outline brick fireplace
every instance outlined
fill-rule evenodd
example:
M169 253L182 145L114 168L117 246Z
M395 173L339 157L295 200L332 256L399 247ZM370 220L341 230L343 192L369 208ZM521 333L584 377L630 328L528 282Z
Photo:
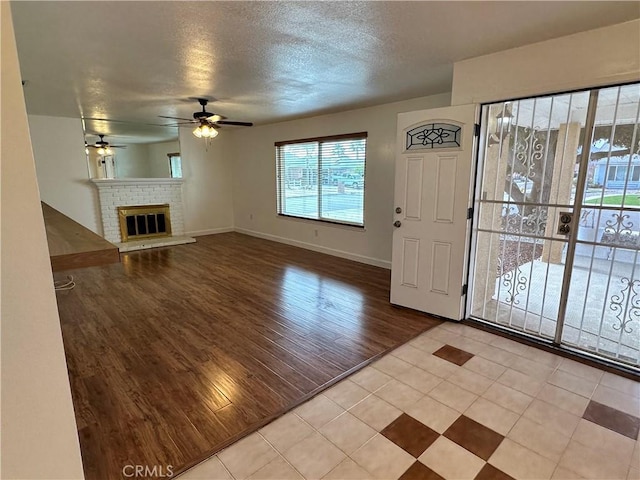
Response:
M184 219L182 193L183 179L158 178L148 179L96 179L92 180L97 187L98 191L103 230L105 239L113 243L121 245L126 239L122 238L118 208L136 206L152 206L162 204L167 204L170 212L170 226L171 238L184 237ZM158 246L156 242L150 240L141 248L147 248L151 246Z

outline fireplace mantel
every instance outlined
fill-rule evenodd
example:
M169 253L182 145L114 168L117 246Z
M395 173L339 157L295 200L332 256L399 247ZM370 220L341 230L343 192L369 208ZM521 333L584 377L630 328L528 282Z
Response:
M167 185L176 184L180 185L184 183L184 179L178 178L122 178L120 179L91 179L92 182L97 185L110 186L119 186L142 185Z

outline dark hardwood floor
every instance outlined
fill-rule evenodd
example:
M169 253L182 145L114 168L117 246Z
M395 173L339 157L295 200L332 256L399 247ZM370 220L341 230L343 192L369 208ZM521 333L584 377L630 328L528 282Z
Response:
M194 244L122 254L122 263L63 272L57 275L73 274L77 288L57 295L86 479L121 479L124 465L172 466L179 473L298 404L345 375L440 322L426 315L389 305L390 271L261 239L232 233L201 237Z

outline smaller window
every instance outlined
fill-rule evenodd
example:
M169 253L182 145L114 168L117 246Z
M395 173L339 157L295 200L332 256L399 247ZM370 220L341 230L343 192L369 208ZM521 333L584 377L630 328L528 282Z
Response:
M169 161L170 172L171 178L182 178L182 171L181 158L180 153L171 153L167 154Z

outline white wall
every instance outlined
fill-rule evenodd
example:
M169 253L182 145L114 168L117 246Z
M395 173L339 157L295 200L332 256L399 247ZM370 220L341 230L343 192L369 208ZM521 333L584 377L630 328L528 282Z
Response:
M125 148L118 148L114 149L115 162L116 166L116 178L170 178L170 170L168 158L168 153L180 153L179 143L176 139L175 141L162 142L149 144L127 144ZM104 178L101 172L97 167L97 163L100 157L95 148L89 148L89 174L90 178Z
M235 227L241 231L385 267L390 266L392 237L394 173L397 113L428 108L447 106L450 99L448 94L442 94L345 112L257 127L234 130L232 150L233 166L233 192ZM368 131L366 161L365 230L319 222L278 217L276 213L275 142L287 140L357 132Z
M640 80L640 19L629 22L584 32L462 61L455 64L452 91L452 105L487 102L613 84Z
M88 172L89 178L103 178L102 170L98 168L98 161L100 156L97 152L97 149L89 148L87 156L88 168Z
M144 144L129 144L124 148L113 148L116 168L115 174L116 178L145 178L150 176L149 173L150 168L149 161L149 148Z
M229 148L230 130L223 132L206 148L205 140L196 138L190 128L180 128L179 137L184 182L183 186L185 233L189 235L199 235L229 231L233 230L232 171L232 165L234 161L230 155Z
M116 178L170 178L170 170L167 154L172 153L179 152L179 142L177 141L162 142L147 144L127 144L126 148L114 149L116 161Z
M178 141L174 141L170 142L166 142L150 144L149 143L148 148L149 178L169 178L171 175L169 164L168 154L180 152L179 143Z
M101 234L101 224L99 220L97 192L89 180L88 167L84 144L84 138L81 120L71 118L30 115L28 117L39 188L42 200L92 231Z
M0 2L1 32L1 76L0 93L2 142L0 148L2 164L1 193L1 310L1 445L0 456L2 460L0 477L7 479L74 479L83 478L79 445L49 259L28 124L22 89L9 2Z

